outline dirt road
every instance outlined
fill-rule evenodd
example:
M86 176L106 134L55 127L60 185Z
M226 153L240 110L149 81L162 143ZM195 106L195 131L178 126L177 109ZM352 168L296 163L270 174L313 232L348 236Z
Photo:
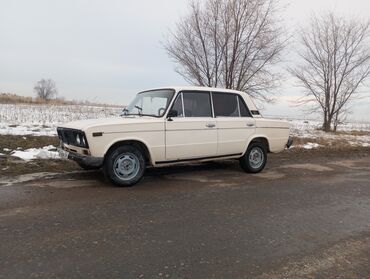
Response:
M317 152L287 153L271 157L267 168L262 174L252 175L242 173L235 162L212 163L155 170L149 170L141 184L129 189L115 188L105 183L100 174L96 172L52 175L26 176L19 178L5 178L0 181L0 278L209 278L370 278L370 158L368 150L359 150L355 152L331 155Z

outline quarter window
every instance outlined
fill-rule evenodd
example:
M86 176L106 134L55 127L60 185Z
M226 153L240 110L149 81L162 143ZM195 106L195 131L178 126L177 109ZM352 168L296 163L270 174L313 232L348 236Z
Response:
M172 107L171 111L174 111L177 118L178 117L182 117L184 116L183 109L182 97L182 93L179 93Z
M185 114L185 117L212 117L212 113L210 97L210 93L206 92L183 92L183 98Z
M252 116L243 99L239 96L238 95L239 100L240 112L240 116L243 117L252 117Z

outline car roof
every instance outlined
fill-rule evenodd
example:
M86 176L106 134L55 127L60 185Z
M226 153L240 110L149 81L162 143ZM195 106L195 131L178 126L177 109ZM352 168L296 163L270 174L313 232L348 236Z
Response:
M148 91L156 90L171 89L175 90L176 92L183 91L206 91L219 92L228 93L247 94L244 92L235 90L219 88L210 87L194 86L167 86L165 87L155 88L143 91L143 92Z

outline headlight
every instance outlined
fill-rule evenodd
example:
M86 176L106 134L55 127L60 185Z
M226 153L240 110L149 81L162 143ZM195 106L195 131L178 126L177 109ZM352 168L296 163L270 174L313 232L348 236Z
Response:
M74 131L74 142L75 143L71 144L82 148L88 148L88 145L85 136L84 132L80 131Z
M82 145L85 147L87 147L86 141L84 136L82 136Z
M78 146L81 146L82 140L81 141L81 136L82 135L78 134L76 136L76 142Z

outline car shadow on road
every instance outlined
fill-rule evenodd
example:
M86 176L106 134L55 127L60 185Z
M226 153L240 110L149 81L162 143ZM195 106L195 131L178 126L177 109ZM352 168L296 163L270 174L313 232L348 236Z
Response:
M155 168L152 167L147 169L145 175L149 177L154 176L170 175L177 174L182 174L207 171L234 170L239 173L241 170L239 167L238 162L234 160L228 160L226 161L216 161L212 162L196 163L180 165L167 166L163 167Z
M164 176L165 175L182 174L199 172L210 171L214 171L235 170L235 172L240 172L241 170L239 167L238 162L234 160L229 160L225 161L216 161L212 162L196 163L179 165L175 165L160 167L149 167L146 169L145 176L148 177ZM96 180L100 182L105 182L104 176L102 170L94 170L92 171L82 171L66 173L68 175L68 179L91 180Z

